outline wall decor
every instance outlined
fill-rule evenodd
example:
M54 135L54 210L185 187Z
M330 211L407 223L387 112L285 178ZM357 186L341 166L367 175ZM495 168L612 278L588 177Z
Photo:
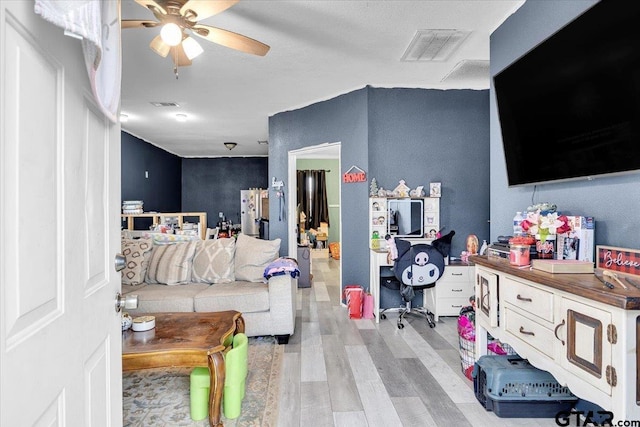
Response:
M441 183L439 182L432 182L434 183L430 183L430 197L441 197Z
M640 276L640 250L616 247L598 245L596 248L597 255L596 264L596 268L598 268L638 276Z
M351 183L366 182L367 180L366 176L366 172L357 166L353 165L343 174L343 183Z

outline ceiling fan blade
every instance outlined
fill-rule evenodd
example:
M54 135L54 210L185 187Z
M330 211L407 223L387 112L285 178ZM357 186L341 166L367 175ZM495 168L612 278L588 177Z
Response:
M163 41L160 35L158 35L151 41L150 46L150 47L154 52L163 57L166 57L170 51L171 47Z
M178 46L171 47L171 57L173 58L174 64L178 67L188 66L192 64L192 62L187 56L183 48L182 44L176 45Z
M184 16L188 19L193 22L201 20L217 14L236 4L240 0L188 0L180 9L180 15ZM189 16L188 11L192 11L194 16Z
M158 14L164 15L168 14L167 13L166 9L155 1L156 0L135 0L137 3L150 10L155 14L160 13Z
M212 42L237 50L247 53L263 56L269 51L270 47L267 45L251 38L226 30L214 27L203 25L195 25L191 28L195 34Z
M121 23L121 27L122 29L131 28L149 28L154 27L160 25L160 23L156 21L138 20L122 20Z

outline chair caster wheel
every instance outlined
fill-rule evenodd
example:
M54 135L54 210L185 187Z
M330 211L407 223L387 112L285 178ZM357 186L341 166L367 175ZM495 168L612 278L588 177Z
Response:
M397 329L402 329L404 328L404 324L400 323L398 323L397 327L399 328Z
M435 323L429 322L430 329L431 328L435 328L436 324L435 326Z
M380 314L380 319L384 319L382 320L386 319L386 315L383 313L384 314Z

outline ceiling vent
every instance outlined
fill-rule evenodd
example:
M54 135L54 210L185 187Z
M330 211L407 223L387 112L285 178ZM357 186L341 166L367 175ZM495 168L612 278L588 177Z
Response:
M458 48L470 33L470 31L452 30L443 29L441 30L418 30L413 39L402 56L401 60L406 62L429 61L445 61Z
M464 60L457 63L453 69L440 81L443 82L467 81L471 80L485 80L489 79L490 72L489 71L489 60Z
M174 102L150 102L153 106L158 107L180 107L178 103Z

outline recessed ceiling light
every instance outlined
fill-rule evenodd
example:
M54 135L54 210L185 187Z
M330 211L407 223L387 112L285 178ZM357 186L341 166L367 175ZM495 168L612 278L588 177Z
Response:
M129 116L127 114L121 113L120 116L120 122L123 123L128 121Z
M187 120L187 115L185 114L179 113L175 115L175 117L178 122L186 122Z

